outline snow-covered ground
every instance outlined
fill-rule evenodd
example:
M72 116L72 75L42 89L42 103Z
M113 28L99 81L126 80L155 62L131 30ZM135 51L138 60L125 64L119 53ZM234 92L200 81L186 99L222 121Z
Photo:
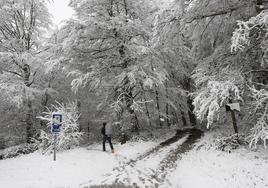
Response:
M116 150L116 154L111 154L108 145L107 146L108 152L102 152L101 149L102 149L101 145L95 145L88 148L79 148L64 152L57 153L57 161L53 161L52 155L42 155L38 152L31 154L22 156L15 158L3 160L0 161L0 188L44 188L67 187L73 188L74 187L79 187L80 184L85 184L93 179L97 181L98 179L102 178L102 174L110 172L114 167L118 166L120 161L135 158L142 153L146 152L149 149L157 145L159 143L151 142L138 142L134 143L129 143L122 145L115 145Z
M154 187L155 184L159 183L155 178L151 178L161 171L158 168L160 163L169 153L169 152L173 150L180 145L186 140L188 136L186 136L181 139L180 140L165 147L161 148L156 152L154 152L142 159L131 164L127 165L122 161L121 162L117 169L115 169L111 172L104 176L102 180L96 179L88 184L84 184L85 187L94 184L92 185L108 184L108 185L112 184L116 181L122 183L126 185L135 185L135 184L141 187ZM127 162L129 161L124 161Z
M110 184L117 180L128 185L136 184L141 187L154 187L155 183L160 183L152 176L159 173L159 163L173 150L182 144L187 139L187 135L178 141L168 146L161 148L155 152L150 153L144 157L136 161L129 163L130 159L135 159L158 145L160 141L156 142L130 142L124 145L115 145L116 150L116 154L111 154L107 145L108 152L101 152L101 145L93 145L87 148L80 148L58 153L56 162L52 161L52 156L42 155L39 152L10 159L0 160L0 188L69 188L88 187L91 185ZM175 165L176 169L168 169L166 178L160 188L256 188L264 188L268 187L268 151L264 149L260 149L257 151L251 151L246 148L241 148L230 153L215 150L211 143L213 139L210 133L207 133L196 145L190 152L178 156L178 160Z
M220 151L210 147L211 141L211 135L207 134L196 146L193 150L188 153L182 155L182 160L177 160L177 168L168 177L168 179L165 184L160 187L163 188L168 188L172 187L177 188L264 188L268 187L268 150L261 148L256 151L251 151L247 148L241 148L230 153Z

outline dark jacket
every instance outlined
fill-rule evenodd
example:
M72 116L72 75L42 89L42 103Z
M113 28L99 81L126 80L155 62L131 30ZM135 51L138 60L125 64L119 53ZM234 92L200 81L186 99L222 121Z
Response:
M112 136L111 135L113 134L113 130L112 123L108 123L108 124L105 125L107 126L103 126L101 130L102 135Z
M103 126L101 130L101 134L104 135L105 135L105 126Z

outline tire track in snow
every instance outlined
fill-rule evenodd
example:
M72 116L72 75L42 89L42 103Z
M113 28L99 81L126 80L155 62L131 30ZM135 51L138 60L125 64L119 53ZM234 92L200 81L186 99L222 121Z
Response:
M178 130L175 135L171 138L161 143L156 147L141 155L135 159L126 162L125 158L120 158L125 160L119 162L119 167L115 167L112 172L105 175L105 179L101 183L104 185L96 186L90 186L90 188L105 187L116 187L121 186L122 188L126 185L133 187L159 187L166 179L167 174L176 168L176 161L181 158L180 155L191 150L194 144L202 135L202 131L194 128L190 129Z
M199 139L202 137L203 133L201 130L197 129L186 129L185 131L189 133L189 137L187 139L183 144L179 146L174 150L170 151L170 152L160 163L157 171L156 176L160 183L163 183L166 179L166 177L168 174L169 173L176 168L176 161L181 159L181 154L185 153L191 150L194 146L194 145L197 141Z

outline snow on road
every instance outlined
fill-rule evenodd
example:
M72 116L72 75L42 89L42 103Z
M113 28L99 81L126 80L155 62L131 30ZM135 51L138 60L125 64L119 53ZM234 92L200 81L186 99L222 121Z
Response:
M212 142L207 134L195 148L186 154L182 155L182 159L177 161L177 168L168 177L166 182L159 188L231 188L268 188L268 150L259 148L258 151L251 151L247 148L241 148L230 153L217 150L209 146Z
M159 183L157 179L153 178L157 173L160 173L160 169L158 169L160 163L169 153L169 152L173 150L182 144L188 138L188 134L178 141L171 144L158 150L157 151L157 152L152 153L143 159L129 164L124 163L124 162L120 164L117 168L113 169L113 171L106 174L106 175L101 182L97 179L93 179L95 180L89 183L91 184L84 184L85 188L86 187L93 184L94 185L108 184L119 183L127 185L137 185L141 187L155 187L153 186ZM129 161L124 161L127 162Z
M67 187L73 188L78 187L81 183L84 184L93 179L96 180L101 180L103 173L111 172L114 167L118 166L120 161L132 158L136 158L140 154L159 144L154 142L137 142L135 143L128 143L124 145L115 145L116 150L116 154L112 154L109 152L101 152L101 145L95 145L88 148L80 148L58 153L56 162L52 160L52 155L42 155L38 152L11 159L1 160L0 163L0 188L44 188Z
M94 145L87 148L79 148L59 153L55 163L52 159L52 155L48 156L42 155L38 152L11 159L0 160L0 188L79 188L92 185L111 184L116 181L131 185L135 184L141 187L155 187L155 183L159 183L158 179L154 176L159 168L160 162L175 148L184 142L187 137L187 135L178 141L149 154L137 161L128 162L132 159L135 159L153 148L159 144L159 142L134 142L123 145L115 145L116 150L116 154L101 151L101 145ZM175 169L168 169L164 181L160 180L160 188L253 188L268 188L268 151L260 149L257 151L251 151L245 148L241 148L230 153L215 150L211 144L208 134L197 143L196 147L190 151L181 155L176 162Z

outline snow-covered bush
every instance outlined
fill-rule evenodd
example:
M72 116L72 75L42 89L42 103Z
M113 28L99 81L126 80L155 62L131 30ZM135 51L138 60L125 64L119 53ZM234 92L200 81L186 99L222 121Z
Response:
M15 146L10 147L3 150L2 151L0 154L0 159L3 159L12 158L20 155L27 154L31 153L37 150L36 144L32 143L30 144L26 143L24 144L23 144Z
M258 90L254 89L256 88L251 88L252 93L252 97L253 97L255 102L253 104L255 107L255 113L258 118L257 122L251 130L249 135L248 138L250 141L250 147L256 147L258 142L261 140L261 142L262 140L265 148L267 146L268 134L268 91L264 89Z
M209 81L207 85L207 88L203 88L195 97L193 103L194 107L194 113L196 114L197 118L203 121L206 116L207 120L207 126L209 129L209 126L213 123L214 119L219 119L219 115L220 107L221 107L227 103L229 99L236 100L242 100L239 89L233 82L229 81Z
M50 152L53 148L53 144L54 142L53 135L50 131L52 115L55 113L60 113L63 117L63 121L61 126L61 130L57 138L58 138L57 143L57 150L64 150L69 149L73 146L74 146L78 145L80 140L83 133L79 131L79 127L78 120L80 115L78 112L77 105L75 102L71 102L65 105L57 102L57 104L56 105L52 105L52 109L47 109L47 112L44 112L45 115L41 117L38 117L39 119L47 121L47 123L48 131L42 130L41 131L38 144L38 148L43 150L43 153Z
M217 149L231 153L233 149L234 150L237 149L240 145L244 144L248 144L247 143L245 140L244 135L241 135L235 134L230 136L224 137L217 139L215 144L216 148Z

